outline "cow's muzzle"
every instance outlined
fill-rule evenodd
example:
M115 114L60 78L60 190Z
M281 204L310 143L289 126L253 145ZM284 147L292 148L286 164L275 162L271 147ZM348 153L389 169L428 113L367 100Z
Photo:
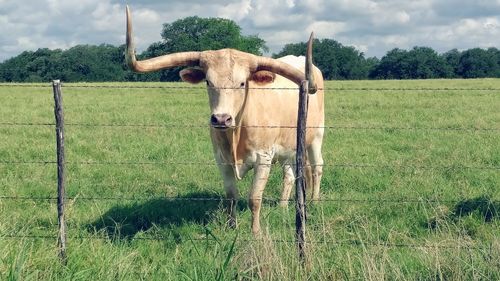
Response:
M211 126L218 129L227 129L232 126L232 123L233 119L231 115L223 113L225 114L212 114L210 121Z

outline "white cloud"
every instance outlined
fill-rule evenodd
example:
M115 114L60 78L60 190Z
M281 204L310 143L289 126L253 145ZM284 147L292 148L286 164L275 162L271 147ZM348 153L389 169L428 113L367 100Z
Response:
M469 34L473 35L470 33L476 31L478 31L482 28L479 22L475 20L471 19L463 19L465 20L461 20L459 24L454 28L454 32L456 35L463 36Z
M456 46L456 48L463 49L474 47L499 47L500 29L500 20L497 18L486 17L488 18L468 19L462 19L450 25L451 26L437 28L436 31L439 34L443 33L447 35L443 40L443 42L450 46L456 42L461 42L461 46Z
M18 37L17 40L18 46L22 46L28 49L31 49L36 48L36 42L33 41L32 38L28 37Z
M324 38L333 38L339 33L345 30L346 28L346 23L342 22L317 21L309 25L306 29L308 33L313 32L315 33L315 37Z
M226 18L231 19L237 21L241 20L246 16L249 14L252 9L250 0L243 0L239 3L231 3L226 5L222 7L218 13L218 17Z
M400 11L395 14L396 22L403 23L408 23L410 20L410 15L405 11Z
M498 30L500 26L499 21L498 19L494 18L488 18L484 24L484 27L489 30Z
M295 7L295 1L293 0L287 0L286 3L288 8L292 8Z
M96 8L92 13L93 20L91 25L98 31L103 31L114 30L118 32L123 28L123 24L122 20L123 16L123 12L120 6L116 4L112 5L105 3L99 3Z
M390 35L382 38L382 41L387 45L401 46L403 48L407 48L410 39L408 37L399 35Z
M58 0L46 0L50 12L54 15L62 16L65 14L72 14L85 12L90 10L97 5L103 1L96 0L80 0L76 1ZM42 3L45 1L41 1Z

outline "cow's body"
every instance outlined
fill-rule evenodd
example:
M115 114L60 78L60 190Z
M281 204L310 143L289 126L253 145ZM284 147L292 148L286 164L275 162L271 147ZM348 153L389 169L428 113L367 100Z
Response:
M225 188L228 198L235 200L231 209L231 218L235 219L235 211L234 204L238 198L238 192L236 188L236 180L242 178L251 168L255 170L254 177L249 195L249 203L253 216L252 231L259 232L259 215L263 192L268 178L271 162L278 162L282 165L284 174L283 190L281 200L281 205L287 205L294 180L292 165L295 161L297 116L298 112L298 92L297 85L284 77L277 75L273 83L261 84L250 81L247 88L231 94L236 95L246 95L244 105L238 113L239 119L235 120L234 128L223 130L211 127L211 136L215 157L223 177ZM307 125L306 138L306 145L308 153L308 159L311 165L308 182L312 186L313 194L313 199L318 199L323 160L321 154L321 148L324 130L323 78L320 71L315 67L315 74L318 90L316 94L309 96ZM304 57L287 56L279 59L304 72Z
M232 49L225 49L213 51L175 53L140 61L136 59L132 37L132 28L130 12L127 6L126 60L130 68L138 72L147 72L179 66L192 66L179 72L185 82L194 83L206 81L211 112L210 121L211 127L210 131L215 157L222 175L226 192L229 201L230 225L236 225L236 202L239 196L236 186L236 181L244 176L251 168L255 170L252 186L249 193L249 205L252 212L252 230L255 234L260 231L259 217L263 192L267 182L272 162L278 160L284 168L284 181L281 205L286 205L294 180L292 165L295 161L297 115L298 109L298 86L305 78L304 74L305 62L303 57L288 56L278 60L254 55ZM313 82L311 86L317 90L316 94L309 96L306 142L308 166L308 184L313 190L313 199L318 199L323 160L321 154L321 148L324 129L323 78L319 69L311 66L313 75L307 78ZM308 62L311 62L312 35L308 45Z

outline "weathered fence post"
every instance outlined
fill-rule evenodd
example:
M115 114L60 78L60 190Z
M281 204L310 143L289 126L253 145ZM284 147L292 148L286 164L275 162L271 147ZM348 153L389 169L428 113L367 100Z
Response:
M296 240L301 261L305 262L306 258L305 247L305 223L306 219L305 192L306 183L304 169L306 148L305 143L308 99L308 81L304 80L301 84L299 92L299 101L297 125L297 139L296 162L296 199Z
M53 80L53 89L55 105L54 110L56 122L57 159L57 173L58 183L57 187L58 193L57 201L58 219L58 224L59 228L58 235L58 239L59 255L63 263L67 263L66 250L66 227L64 210L65 204L65 188L64 165L65 161L64 150L64 121L61 86L60 80Z
M307 95L316 93L317 89L313 73L312 52L312 47L314 36L312 32L307 45L305 64L305 80L302 81L299 91L298 117L297 122L297 138L296 161L296 170L295 172L296 178L296 240L300 259L304 266L307 264L305 236L306 212L305 198L306 182L304 170L304 167L306 163L305 159L306 148L305 141L306 137L307 115L309 96Z

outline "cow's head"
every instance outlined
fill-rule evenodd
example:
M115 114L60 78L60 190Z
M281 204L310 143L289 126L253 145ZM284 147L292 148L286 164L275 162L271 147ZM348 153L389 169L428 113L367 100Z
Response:
M274 82L275 74L266 70L254 71L257 67L252 59L249 59L248 54L232 49L222 49L224 50L199 52L199 66L190 67L183 69L180 73L182 80L189 83L196 83L205 82L207 87L211 112L210 123L214 128L221 129L226 129L237 125L240 115L243 111L248 90L248 84L250 80L262 85Z
M192 83L206 82L208 91L211 110L210 123L214 128L225 129L235 126L244 106L248 87L248 82L252 81L260 85L264 85L273 82L276 74L283 76L300 85L301 81L305 79L304 73L285 63L274 59L259 56L231 49L225 49L214 51L192 52L183 52L170 54L141 61L136 60L132 35L131 15L127 5L126 61L129 67L136 72L149 72L179 66L189 66L180 72L181 80Z

